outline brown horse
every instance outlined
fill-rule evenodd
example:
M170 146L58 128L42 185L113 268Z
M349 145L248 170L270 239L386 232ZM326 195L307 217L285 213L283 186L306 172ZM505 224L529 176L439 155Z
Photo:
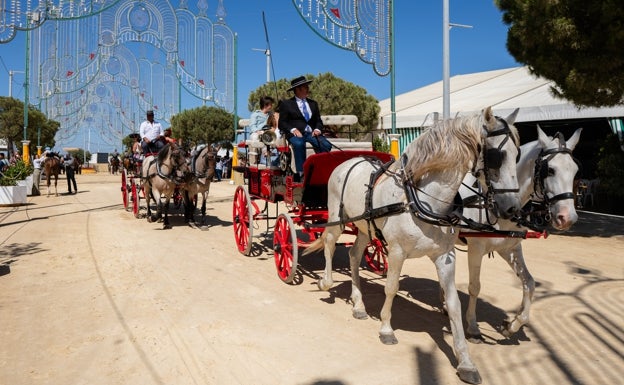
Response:
M54 182L55 196L58 196L57 186L58 180L58 176L60 172L60 159L57 157L48 155L44 162L44 168L46 177L47 187L47 196L50 197L50 190L51 180L54 176Z
M112 156L110 160L110 173L113 174L117 174L119 170L120 165L120 161L119 157Z
M177 187L183 187L186 183L190 181L190 169L186 161L184 151L178 147L167 144L160 151L157 156L148 156L143 160L141 178L143 181L143 185L147 208L147 218L148 222L154 222L163 217L163 229L171 229L168 217L169 202ZM150 204L150 199L154 199L157 205L157 210L156 215L152 216Z

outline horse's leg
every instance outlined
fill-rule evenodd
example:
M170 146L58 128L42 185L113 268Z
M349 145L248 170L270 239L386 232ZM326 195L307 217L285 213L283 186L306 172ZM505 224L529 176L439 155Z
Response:
M202 199L201 213L202 217L202 224L205 224L206 222L206 202L208 194L208 191L205 191L201 193ZM197 199L195 202L195 206L197 203L198 198L199 200L199 195L198 194Z
M170 199L170 195L166 195L166 196L163 203L163 200L161 196L161 209L164 217L163 222L163 229L170 229L172 228L169 222L168 215Z
M476 308L481 287L480 280L480 274L483 256L486 252L482 246L480 240L477 239L475 242L469 242L468 251L469 285L468 284L469 300L466 312L467 331L466 329L467 337L471 342L478 343L483 341L476 318Z
M146 217L148 222L152 222L153 221L151 208L151 203L150 205L151 200L153 200L151 185L149 181L145 181L143 185L143 189L145 197L147 209ZM155 203L157 203L156 199L155 201L154 199Z
M523 296L521 305L515 317L510 321L504 321L502 334L508 337L517 332L521 327L529 322L530 310L533 298L535 287L535 282L526 265L523 257L521 241L513 249L499 253L511 267L520 279L522 283Z
M337 240L342 232L340 226L330 226L332 227L327 227L321 236L324 244L325 268L323 277L316 282L320 290L328 291L333 285L332 268L332 262Z
M355 242L349 251L350 267L351 271L352 285L351 300L353 303L352 313L354 318L359 319L364 319L368 318L362 296L359 272L359 268L363 254L368 242L368 236L362 232L358 232Z
M455 254L452 249L450 252L442 255L434 260L438 276L438 278L444 292L453 340L455 353L458 361L457 371L460 378L464 381L473 384L477 384L481 383L481 377L476 367L470 358L468 348L463 329L461 310L461 306L455 283ZM389 264L391 272L393 260Z
M194 204L192 200L191 195L189 191L185 189L183 194L183 198L184 212L185 223L188 223L192 225L195 222L194 217L194 213L195 209Z
M379 336L382 343L388 345L397 344L398 341L394 334L391 324L391 313L393 301L395 296L398 291L400 274L403 264L405 260L402 249L397 245L391 246L389 244L388 251L388 269L385 287L385 300L380 314L381 324Z
M58 182L58 174L55 175L54 186L55 192L55 196L58 196L57 184Z

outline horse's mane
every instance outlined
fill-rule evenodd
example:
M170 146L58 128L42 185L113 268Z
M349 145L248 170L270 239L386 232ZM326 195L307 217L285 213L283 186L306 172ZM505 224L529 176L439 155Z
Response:
M159 164L161 164L167 160L170 156L170 151L171 147L169 143L167 143L158 153L157 159Z
M482 113L476 115L444 120L429 128L416 139L409 144L405 151L408 159L405 169L415 183L426 173L448 169L463 169L467 171L470 167L470 162L474 162L478 158L481 139L481 131L484 124Z

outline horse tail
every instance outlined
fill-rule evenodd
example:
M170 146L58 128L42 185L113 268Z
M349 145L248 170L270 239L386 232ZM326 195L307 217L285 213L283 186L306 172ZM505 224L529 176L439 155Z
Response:
M302 252L302 256L308 255L323 249L324 247L324 233L322 236L318 238L306 247L306 249Z

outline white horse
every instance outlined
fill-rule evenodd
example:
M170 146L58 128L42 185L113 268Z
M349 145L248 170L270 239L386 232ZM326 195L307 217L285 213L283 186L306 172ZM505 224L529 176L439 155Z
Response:
M359 267L363 252L371 236L386 239L388 254L388 270L385 289L386 298L381 313L380 339L385 344L397 344L397 340L390 323L392 302L398 290L400 273L405 259L428 256L436 266L438 277L446 294L455 353L458 361L457 371L462 380L472 383L480 383L481 379L477 369L470 358L462 326L460 303L455 285L455 261L454 246L458 233L455 228L457 221L452 213L459 186L468 171L482 170L491 177L487 182L495 196L499 215L509 217L520 208L517 187L515 160L518 153L516 132L513 126L517 110L505 120L494 117L489 107L480 114L443 121L428 129L408 146L401 160L393 164L388 171L375 182L370 176L380 167L356 157L335 168L328 182L328 226L320 238L309 246L304 255L323 248L326 261L324 276L318 283L320 289L327 290L333 285L332 262L336 242L341 234L343 226L334 224L354 221L359 233L349 253L352 283L353 316L358 319L367 318L360 288ZM404 209L391 215L381 215L369 223L361 214L374 211L378 208L391 206ZM497 156L497 169L485 167L483 153L492 154L491 149ZM365 197L365 199L344 199L348 197ZM368 185L375 185L371 192Z
M578 129L567 142L560 136L551 139L538 127L538 140L526 144L521 147L521 155L517 168L517 173L520 184L520 195L522 207L531 201L537 201L544 204L545 212L537 213L541 218L545 218L539 225L551 224L556 230L568 230L578 219L574 205L573 182L578 169L577 161L572 157L572 152L579 140L582 128ZM466 314L467 324L467 334L471 341L480 342L482 338L476 318L476 306L480 288L480 273L483 255L496 251L510 266L522 282L523 297L520 308L514 318L504 323L502 333L507 337L516 332L529 321L529 315L535 287L535 283L525 264L522 251L521 238L485 238L467 237L469 273L469 302ZM505 219L499 219L496 227L502 230L518 231L518 223ZM476 220L485 215L478 208L464 209L464 215ZM466 198L466 192L462 191L462 197ZM471 184L469 179L465 184Z
M184 194L185 214L185 219L191 226L194 222L194 214L200 193L202 197L201 215L202 213L202 224L205 224L206 204L211 182L215 174L216 162L216 153L212 150L210 145L204 145L195 147L192 155L191 164L191 172L193 176L193 180L187 184Z
M176 187L183 186L188 180L190 174L188 165L185 158L184 153L179 147L168 144L161 149L156 157L152 155L145 158L142 165L142 179L144 179L143 187L147 206L147 218L148 222L152 222L156 221L162 217L164 212L163 229L171 229L168 217L169 202L174 192ZM157 211L156 215L152 216L150 204L150 199L154 199L157 204Z

